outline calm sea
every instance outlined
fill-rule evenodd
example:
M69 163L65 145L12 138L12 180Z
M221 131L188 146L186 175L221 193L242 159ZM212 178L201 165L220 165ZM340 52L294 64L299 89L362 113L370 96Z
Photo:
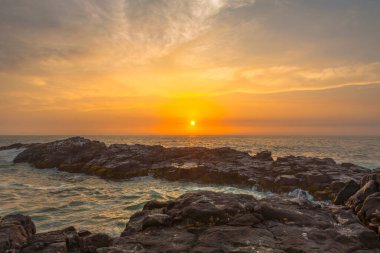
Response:
M267 193L262 193L249 189L243 189L232 187L179 182L169 182L148 177L143 177L119 182L109 181L86 175L65 173L53 169L43 170L36 169L26 164L13 164L12 160L20 151L14 150L0 151L0 216L10 213L20 212L26 214L31 215L40 232L54 229L58 229L73 225L78 229L85 229L117 235L122 231L130 216L135 212L141 209L145 202L152 199L165 200L174 198L187 191L200 190L209 190L251 194L259 198L263 197ZM370 168L380 167L380 137L346 137L288 136L84 136L91 139L102 141L107 144L122 143L160 144L167 147L180 146L194 146L217 147L227 146L240 150L248 151L253 154L263 150L271 150L274 157L289 155L299 155L321 157L330 157L339 162L352 162ZM65 138L69 136L0 136L0 146L7 145L18 142L28 143L37 142L45 142Z

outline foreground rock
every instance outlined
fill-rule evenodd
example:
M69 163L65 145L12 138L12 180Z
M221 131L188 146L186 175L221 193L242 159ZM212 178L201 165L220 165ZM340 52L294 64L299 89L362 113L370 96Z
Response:
M152 201L147 203L142 211L132 216L120 238L115 239L110 247L99 250L99 252L245 252L355 252L380 252L380 244L376 233L362 226L356 216L348 209L336 206L322 207L302 199L288 199L272 197L258 201L250 195L239 195L210 192L186 193L174 201L162 202Z
M371 170L347 163L338 164L332 159L328 158L324 159L294 156L281 157L274 161L269 151L265 151L252 156L247 153L229 148L218 148L212 149L197 147L187 147L167 148L159 146L115 144L108 147L103 143L78 137L42 144L35 144L29 146L15 158L14 162L28 162L38 168L51 168L55 167L68 172L85 173L111 179L123 179L149 175L170 180L184 180L222 184L234 184L244 186L255 186L263 190L268 190L276 192L287 192L299 188L310 191L318 200L333 199L346 183L350 181L359 182L362 177L370 174Z
M87 231L78 233L74 227L69 227L65 229L42 233L36 233L35 226L30 217L19 214L16 215L7 215L0 220L0 253L11 252L15 253L19 252L24 253L37 253L44 252L51 253L80 252L87 253L96 252L97 247L98 248L111 246L112 238L105 234L92 234Z
M365 176L361 181L361 187L355 192L352 191L352 187L356 188L356 186L353 186L352 182L347 183L347 184L341 191L338 195L334 202L336 204L343 204L348 207L356 214L357 214L362 223L374 231L380 233L380 171L374 171L374 173L370 175Z
M36 234L34 226L29 217L19 215L15 217L7 216L2 219L0 225L0 231L1 253L11 249L15 252L29 253L42 252L80 252L119 253L189 252L193 253L224 252L263 252L288 253L292 252L309 253L335 252L344 253L348 252L357 253L380 253L380 242L376 233L362 225L359 220L350 209L343 206L321 206L305 200L288 198L269 197L260 201L249 195L240 195L211 192L201 192L187 193L172 201L163 202L153 201L146 203L142 211L138 212L133 215L119 238L111 238L104 234L92 234L87 231L78 232L72 227L62 230ZM10 237L19 239L6 242Z

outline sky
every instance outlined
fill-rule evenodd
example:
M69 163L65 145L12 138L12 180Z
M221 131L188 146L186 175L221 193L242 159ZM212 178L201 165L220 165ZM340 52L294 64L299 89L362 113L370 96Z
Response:
M380 0L152 0L0 0L0 134L260 134L365 135L380 135Z

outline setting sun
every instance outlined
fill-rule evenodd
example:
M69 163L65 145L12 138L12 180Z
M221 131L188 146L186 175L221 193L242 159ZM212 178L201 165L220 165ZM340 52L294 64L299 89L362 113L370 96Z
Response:
M190 124L191 126L195 126L196 125L196 121L192 120L191 122L190 120Z

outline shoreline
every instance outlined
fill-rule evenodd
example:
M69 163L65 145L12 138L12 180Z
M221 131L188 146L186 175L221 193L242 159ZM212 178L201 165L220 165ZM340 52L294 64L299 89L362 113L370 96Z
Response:
M122 144L114 144L107 146L104 142L94 141L80 137L73 137L67 139L39 144L14 144L0 149L11 148L26 148L14 159L15 163L25 162L42 169L53 168L68 172L92 175L107 179L117 180L150 175L154 177L173 181L177 180L225 185L236 185L246 187L255 187L261 191L269 191L277 193L289 192L298 188L308 191L318 200L333 200L344 185L351 180L359 182L362 177L376 171L350 163L337 164L332 158L318 158L298 156L279 157L274 161L270 151L263 151L252 156L247 152L239 151L229 148L176 147L166 148L160 145Z
M380 171L367 169L353 164L338 164L330 158L315 158L290 156L273 159L269 151L264 151L252 156L247 153L227 148L212 149L195 147L189 148L166 148L156 145L127 145L119 144L107 146L103 143L78 137L41 144L17 144L0 148L0 150L19 148L23 150L15 157L14 162L27 162L37 168L42 169L54 168L73 173L84 173L108 179L120 180L149 175L160 179L222 185L230 185L234 182L239 186L257 186L258 183L267 182L262 188L275 189L277 193L286 193L295 189L309 190L315 199L334 200L331 204L319 204L302 198L280 195L267 196L262 199L256 199L250 195L203 191L186 193L176 199L162 202L153 200L146 203L142 211L138 211L132 215L120 237L112 237L99 231L93 233L70 227L66 229L41 233L37 233L30 217L21 215L7 215L0 219L0 253L10 249L14 252L28 253L41 252L162 252L218 252L223 251L254 252L253 249L265 252L315 252L334 250L330 252L380 252L380 215L377 211L380 207ZM91 170L100 164L103 170ZM305 189L302 179L309 185Z
M0 252L28 253L47 252L62 253L66 252L89 253L168 252L240 252L244 253L255 252L276 252L280 253L293 252L331 252L380 253L380 245L379 236L372 230L363 226L360 220L347 206L327 205L321 205L299 198L288 198L273 196L258 200L249 195L241 194L218 193L207 191L199 191L184 194L174 200L164 201L148 201L141 210L132 215L124 230L119 237L112 237L99 231L93 233L89 231L77 229L73 227L41 233L37 233L35 226L30 217L19 214L8 215L0 218Z

